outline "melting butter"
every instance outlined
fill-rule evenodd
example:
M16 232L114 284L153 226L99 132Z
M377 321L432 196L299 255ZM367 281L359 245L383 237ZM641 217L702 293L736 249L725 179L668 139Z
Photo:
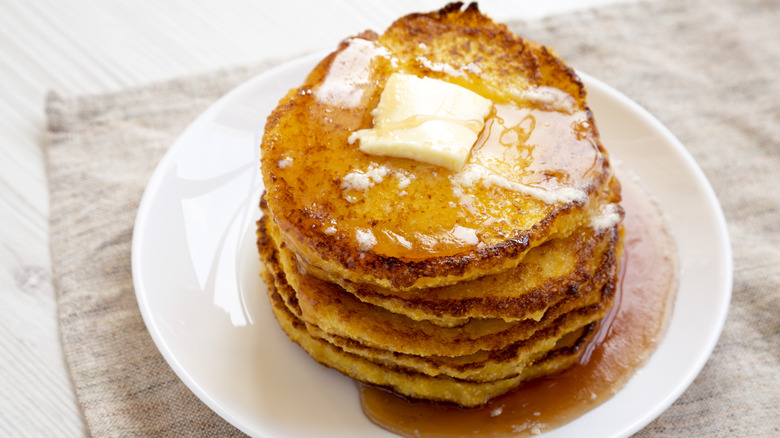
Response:
M477 139L492 108L492 102L461 86L431 78L419 78L413 75L395 73L390 76L380 97L379 105L371 112L375 123L372 128L355 131L349 138L349 144L360 141L359 149L366 154L407 158L441 166L457 171L463 167Z

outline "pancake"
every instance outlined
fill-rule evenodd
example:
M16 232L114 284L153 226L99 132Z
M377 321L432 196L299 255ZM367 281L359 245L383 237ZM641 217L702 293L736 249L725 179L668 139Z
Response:
M520 265L504 272L453 285L435 288L407 290L393 290L370 285L361 285L345 280L335 282L362 301L376 305L418 321L428 321L436 325L451 327L464 324L471 318L498 318L508 321L527 319L539 320L548 308L567 296L577 294L582 284L600 274L602 284L607 271L607 261L614 265L614 254L618 241L618 225L607 228L581 227L566 238L553 239L536 248L532 249ZM290 254L283 258L288 263L292 275L297 277L301 271L323 281L323 273ZM290 252L282 242L278 228L272 221L266 220L263 226L277 249L283 245L282 251ZM260 210L267 214L267 208L264 201Z
M521 39L480 13L474 4L463 10L452 4L437 12L407 15L393 23L382 36L368 31L344 41L338 49L318 64L301 86L290 91L268 118L262 142L262 172L269 213L291 250L331 281L341 280L399 290L442 286L501 272L518 265L528 251L551 238L568 236L608 204L619 202L619 194L606 152L600 142L594 119L585 101L586 91L577 75L546 47ZM398 72L439 79L464 87L492 100L495 106L466 163L460 172L410 159L365 154L347 140L353 132L372 126L372 114L388 76ZM358 178L362 184L347 184Z
M601 289L614 275L616 268L616 259L613 252L605 253L596 275L576 289L574 293L547 310L539 321L528 319L509 323L501 319L473 318L461 326L446 328L424 321L415 321L405 316L359 300L335 284L316 279L299 269L293 254L282 245L277 245L266 231L274 225L265 217L259 226L258 239L265 265L276 278L277 291L286 301L296 303L290 310L306 323L317 327L327 334L356 340L365 346L401 353L420 355L460 356L472 354L482 350L496 350L530 337L537 331L545 328L566 313L601 302Z
M275 293L273 281L268 281L268 290L273 312L283 331L315 360L346 375L370 384L391 389L409 398L451 403L466 407L473 407L482 405L490 399L505 393L516 387L524 381L551 374L567 367L574 363L583 348L592 337L593 330L587 330L571 343L554 349L523 370L521 374L511 378L485 382L475 382L456 379L444 376L433 377L393 367L380 365L345 351L332 344L312 337L307 330L305 325L290 312L279 295Z
M257 244L273 312L283 331L315 360L360 381L386 387L408 397L475 407L534 378L559 372L573 364L614 302L623 237L620 181L616 179L586 100L586 90L575 73L548 48L514 35L479 12L474 3L465 9L458 3L428 14L411 14L396 21L381 35L368 31L347 39L315 67L300 87L290 90L268 118L261 146L261 169L265 190L260 202L261 218L257 224ZM356 132L372 128L389 77L433 78L477 94L485 109L484 123L466 118L457 122L481 127L463 165L441 166L416 159L365 153ZM414 124L428 124L432 116L411 112ZM405 99L399 90L391 99L400 102ZM408 96L426 96L426 89Z
M324 340L345 351L354 354L372 362L387 366L391 366L431 376L447 376L461 380L477 382L487 382L510 378L521 374L526 367L530 366L560 345L561 341L573 336L577 338L588 327L606 314L605 305L595 304L580 308L561 317L547 328L537 332L531 337L495 351L479 351L469 355L453 357L439 356L420 356L397 353L369 347L354 340L331 335L323 332L311 325L306 325L308 332L314 337Z
M309 335L371 362L433 376L445 375L456 379L484 382L509 378L522 374L523 369L551 351L561 339L602 318L613 301L615 275L606 275L607 283L590 289L578 299L571 298L549 310L541 321L527 320L509 324L503 321L473 319L462 327L444 328L407 318L358 300L336 286L314 279L314 287L305 281L306 275L295 268L290 252L276 247L265 232L270 221L261 219L258 229L258 239L269 282L274 285L276 294L290 313L303 323ZM616 268L611 257L605 272L613 273ZM289 283L287 278L296 278Z
M397 290L339 280L338 284L362 301L382 307L394 313L402 314L415 320L424 320L440 326L450 327L464 324L470 318L499 318L508 322L524 319L540 319L548 308L567 296L577 293L582 284L597 275L605 275L604 260L614 256L619 237L617 227L597 229L588 226L579 228L568 237L551 240L529 251L521 264L516 267L503 272L452 285L425 289ZM321 272L299 261L301 269L315 277L322 278Z

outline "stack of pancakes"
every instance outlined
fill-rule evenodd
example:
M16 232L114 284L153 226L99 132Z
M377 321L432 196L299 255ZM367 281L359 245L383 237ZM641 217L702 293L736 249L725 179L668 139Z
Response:
M258 245L273 311L283 330L316 360L360 381L386 387L413 398L478 406L532 378L559 372L575 362L614 300L622 238L620 190L585 100L586 92L578 76L548 48L518 37L480 13L475 5L452 4L436 12L401 17L381 36L369 31L347 40L315 67L303 84L286 95L268 119L262 145L262 171L266 191L260 204L263 215L258 224ZM372 114L387 79L394 72L439 79L465 87L491 100L494 107L463 169L453 170L406 158L368 155L348 139L354 131L372 127Z

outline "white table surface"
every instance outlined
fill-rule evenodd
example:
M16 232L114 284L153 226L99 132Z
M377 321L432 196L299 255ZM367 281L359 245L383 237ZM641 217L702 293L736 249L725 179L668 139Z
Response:
M0 308L0 436L29 437L50 436L79 437L87 434L63 356L58 330L56 297L52 281L49 245L49 202L45 162L45 94L52 89L65 96L115 91L126 87L270 59L283 59L317 50L334 49L341 39L366 29L383 30L396 18L407 13L439 9L447 0L340 1L262 0L195 1L179 0L142 1L127 0L0 0L0 221ZM480 1L480 9L497 21L532 19L588 6L608 4L617 0L558 0L545 2L504 0Z

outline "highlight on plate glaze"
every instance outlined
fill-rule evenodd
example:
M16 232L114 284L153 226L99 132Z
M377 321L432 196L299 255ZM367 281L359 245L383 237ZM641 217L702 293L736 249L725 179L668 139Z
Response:
M253 324L252 317L247 307L236 267L243 264L241 247L247 244L247 233L254 234L255 220L249 220L258 209L256 203L262 190L262 181L257 170L259 159L258 149L262 128L257 126L257 120L263 120L249 106L233 105L218 113L208 125L205 137L201 136L187 154L180 154L175 169L175 190L180 201L181 218L194 274L202 292L213 296L213 303L228 314L233 325L239 327ZM221 214L213 214L216 209Z

